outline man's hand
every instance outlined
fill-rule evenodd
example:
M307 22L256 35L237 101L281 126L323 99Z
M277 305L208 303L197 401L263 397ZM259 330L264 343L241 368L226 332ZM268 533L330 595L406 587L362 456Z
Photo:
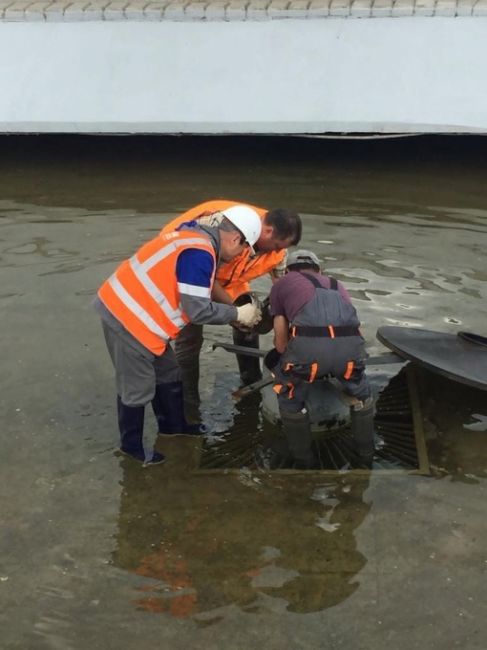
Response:
M242 325L246 327L252 327L257 324L261 320L262 316L261 311L258 307L249 303L244 305L237 308L237 324Z

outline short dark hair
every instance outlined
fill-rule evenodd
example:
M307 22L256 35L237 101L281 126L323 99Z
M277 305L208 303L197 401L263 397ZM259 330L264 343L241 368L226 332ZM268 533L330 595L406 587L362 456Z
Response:
M281 208L276 208L268 211L265 216L264 223L273 227L276 238L282 240L292 238L290 245L295 247L300 242L302 231L302 224L300 216L295 212Z

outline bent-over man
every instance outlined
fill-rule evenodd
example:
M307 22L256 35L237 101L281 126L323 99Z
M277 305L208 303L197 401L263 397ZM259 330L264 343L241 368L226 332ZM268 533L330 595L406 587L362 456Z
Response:
M116 373L118 422L120 433L120 450L146 466L164 462L163 455L154 450L144 451L143 434L145 405L151 402L157 420L159 432L167 434L196 434L200 429L188 425L184 417L182 384L179 366L169 343L189 324L225 324L235 321L248 327L258 322L260 315L253 305L235 306L213 302L210 298L218 261L228 262L258 241L261 230L261 219L253 209L242 205L228 209L217 227L184 224L174 232L159 235L145 244L129 259L124 261L101 287L95 300L95 307L101 317L106 342Z
M277 394L283 431L294 467L302 469L320 467L312 441L309 417L306 407L306 399L309 385L318 378L333 377L338 379L345 393L354 398L354 404L351 408L352 431L360 466L370 467L374 451L373 404L369 383L365 373L365 353L364 340L359 329L359 320L348 293L342 284L333 278L320 273L320 261L312 251L298 250L289 254L287 262L287 274L273 285L270 295L270 306L274 321L274 341L277 352L281 355L278 363L272 370L275 380L274 389ZM277 466L286 459L275 454L271 461Z
M269 273L273 282L285 274L286 248L299 244L302 228L300 216L292 211L279 208L269 210L252 205L248 206L258 213L262 222L261 234L252 250L245 249L230 261L223 261L218 267L212 293L213 300L226 304L231 304L241 295L250 291L250 281ZM188 411L196 421L198 417L195 412L200 402L198 386L199 380L199 357L203 340L203 327L199 324L193 323L181 332L176 341L175 348L177 358L181 368ZM216 225L228 208L246 205L235 201L227 200L212 200L200 204L189 210L166 225L161 232L167 233L186 222L195 221L201 225ZM237 358L242 384L252 383L262 377L258 358L237 354ZM233 338L235 344L256 348L260 347L258 334L241 331L234 327Z

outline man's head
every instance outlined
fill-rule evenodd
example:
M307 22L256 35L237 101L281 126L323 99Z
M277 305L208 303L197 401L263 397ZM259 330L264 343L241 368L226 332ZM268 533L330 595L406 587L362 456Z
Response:
M262 223L260 218L256 211L247 206L241 205L237 205L228 208L222 211L223 219L218 226L220 234L220 256L223 261L228 262L243 251L247 245L253 250L253 246L257 241L261 233Z
M297 213L281 208L277 208L268 211L265 216L263 221L261 234L257 242L256 246L259 251L278 251L298 244L301 238L302 228L301 218Z
M303 249L299 249L289 253L286 262L286 271L298 271L311 270L319 273L321 269L320 262L317 256L311 251Z

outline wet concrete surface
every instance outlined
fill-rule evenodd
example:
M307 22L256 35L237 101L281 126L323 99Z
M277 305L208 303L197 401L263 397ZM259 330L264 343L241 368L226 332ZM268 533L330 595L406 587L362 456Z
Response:
M159 440L168 453L168 465L147 471L114 455L116 432L113 378L99 323L89 304L97 288L117 264L178 211L205 199L225 195L269 206L279 204L301 210L305 221L304 245L313 249L354 296L371 354L383 351L374 334L380 324L402 324L454 332L461 328L485 334L487 277L485 266L487 195L483 142L426 139L408 143L342 144L272 140L62 139L0 138L1 397L2 412L0 578L0 646L10 650L145 648L276 648L461 648L484 650L487 643L485 575L487 571L485 508L487 465L487 395L423 372L418 380L432 475L425 477L401 474L273 475L258 472L206 473L197 471L198 442ZM235 361L222 350L211 352L209 343L203 354L205 419L224 435L237 417L240 426L261 426L244 403L237 408L228 395L238 384ZM226 328L207 328L209 337L232 338ZM147 412L147 435L156 435L151 412ZM265 279L256 284L263 292L268 285Z

